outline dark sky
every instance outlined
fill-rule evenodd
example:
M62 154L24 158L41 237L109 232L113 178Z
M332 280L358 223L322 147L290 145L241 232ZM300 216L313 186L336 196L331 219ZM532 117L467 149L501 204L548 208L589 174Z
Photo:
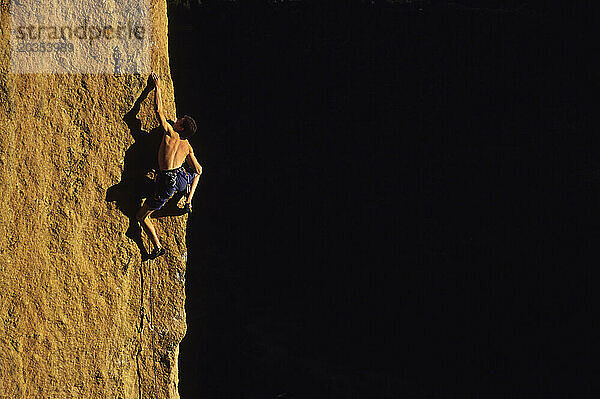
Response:
M556 24L559 10L518 3L431 2L400 6L381 2L337 5L300 2L275 5L208 2L199 7L170 9L170 55L178 113L194 115L201 129L192 142L204 170L188 228L189 261L186 280L188 333L181 346L181 391L183 398L355 398L510 397L567 392L572 382L587 390L586 373L580 369L588 343L584 316L589 309L589 267L581 262L582 252L595 244L597 188L600 179L590 103L583 100L590 89L589 36L575 11Z

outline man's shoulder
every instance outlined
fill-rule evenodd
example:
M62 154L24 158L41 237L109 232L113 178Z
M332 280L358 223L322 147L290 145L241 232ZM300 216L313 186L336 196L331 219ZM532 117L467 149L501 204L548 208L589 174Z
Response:
M179 147L177 151L180 153L182 153L186 156L187 156L193 153L193 149L191 145L187 139L179 139L179 143L178 145Z
M168 136L173 136L172 134L174 131L169 123L168 123L166 127L161 125L159 125L158 130L159 134L165 135Z
M188 153L194 153L193 148L190 142L186 139L185 141L187 145Z

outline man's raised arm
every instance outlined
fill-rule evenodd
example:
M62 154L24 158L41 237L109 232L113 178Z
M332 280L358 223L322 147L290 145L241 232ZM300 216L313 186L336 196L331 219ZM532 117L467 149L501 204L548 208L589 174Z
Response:
M156 111L163 129L167 135L171 135L171 128L165 117L162 102L162 98L160 86L160 80L158 76L154 73L151 75L155 85L155 105Z

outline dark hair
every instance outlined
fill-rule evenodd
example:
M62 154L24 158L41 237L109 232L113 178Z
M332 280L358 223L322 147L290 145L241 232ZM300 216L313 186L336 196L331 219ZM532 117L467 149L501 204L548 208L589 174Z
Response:
M193 118L187 115L186 115L181 118L182 120L183 130L180 134L181 139L187 139L195 134L197 127L196 123Z

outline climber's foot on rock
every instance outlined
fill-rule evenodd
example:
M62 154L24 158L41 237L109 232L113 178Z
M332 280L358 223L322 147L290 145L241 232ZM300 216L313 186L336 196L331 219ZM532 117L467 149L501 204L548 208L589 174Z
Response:
M155 259L160 256L165 254L165 249L161 247L162 248L157 248L153 250L149 255L148 253L148 260L152 260Z

